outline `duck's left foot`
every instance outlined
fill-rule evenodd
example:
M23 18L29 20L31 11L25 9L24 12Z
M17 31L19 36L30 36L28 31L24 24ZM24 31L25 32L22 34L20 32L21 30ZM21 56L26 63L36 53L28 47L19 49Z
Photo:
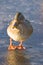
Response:
M10 45L9 44L8 50L15 50L16 48L16 46Z
M25 50L26 48L24 46L20 45L21 46L17 46L17 49L21 50Z

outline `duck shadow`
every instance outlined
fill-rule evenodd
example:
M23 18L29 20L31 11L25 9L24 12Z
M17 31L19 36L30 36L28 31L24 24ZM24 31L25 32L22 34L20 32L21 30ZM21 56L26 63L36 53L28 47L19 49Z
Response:
M30 63L29 59L26 58L25 55L24 51L18 50L14 50L16 51L8 51L6 55L5 56L1 58L1 65L30 65Z
M7 59L8 65L30 65L29 59L26 59L24 56L24 55L23 51L17 50L15 51L8 51Z

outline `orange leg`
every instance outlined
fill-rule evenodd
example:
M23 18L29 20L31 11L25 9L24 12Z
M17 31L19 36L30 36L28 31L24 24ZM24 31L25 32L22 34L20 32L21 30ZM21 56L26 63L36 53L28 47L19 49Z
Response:
M27 49L22 45L22 41L20 41L20 43L17 47L17 49L24 50L22 49Z
M10 38L10 44L8 48L8 50L12 50L16 49L16 45L15 47L12 43L12 38Z

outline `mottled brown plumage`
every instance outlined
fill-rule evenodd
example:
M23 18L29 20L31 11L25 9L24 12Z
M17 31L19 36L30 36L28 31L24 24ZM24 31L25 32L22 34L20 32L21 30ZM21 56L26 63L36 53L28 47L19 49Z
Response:
M11 20L11 22L7 29L7 32L9 36L10 37L14 40L20 42L22 42L29 38L30 35L32 34L33 30L32 26L30 22L24 18L24 16L20 13L16 13L15 17L14 18L12 22Z

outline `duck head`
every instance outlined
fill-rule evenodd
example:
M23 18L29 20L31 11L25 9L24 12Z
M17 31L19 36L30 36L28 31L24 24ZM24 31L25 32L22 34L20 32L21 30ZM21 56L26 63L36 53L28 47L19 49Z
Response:
M24 17L22 14L23 13L17 12L14 18L14 23L15 21L14 26L18 26L21 22L23 22L25 18Z
M21 14L23 13L17 12L15 15L14 19L10 22L10 26L13 28L17 27L15 28L17 28L18 25L22 23L25 19L23 15Z
M24 16L21 14L23 13L17 12L14 18L15 20L19 21L24 20Z

